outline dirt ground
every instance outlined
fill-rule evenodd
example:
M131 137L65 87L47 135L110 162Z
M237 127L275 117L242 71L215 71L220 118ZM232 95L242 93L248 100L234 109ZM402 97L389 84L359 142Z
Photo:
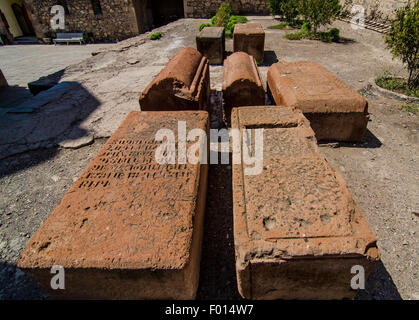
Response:
M51 101L35 112L27 114L4 114L0 121L0 299L42 299L47 297L15 266L18 257L29 239L59 202L71 185L124 118L128 112L139 109L138 94L177 52L185 46L195 47L195 35L201 19L183 19L158 29L165 34L161 40L150 41L147 34L101 49L96 55L66 69L61 81L76 82L78 86ZM328 161L343 174L356 202L364 214L377 238L382 261L368 280L366 289L358 293L357 299L419 299L419 284L418 265L419 259L418 222L419 202L418 137L419 123L418 116L401 110L402 101L383 97L373 91L368 96L371 119L364 141L358 144L323 144L321 151ZM286 31L266 29L265 62L260 68L265 81L268 67L278 60L310 60L320 63L357 90L364 88L370 79L386 71L404 75L401 64L393 59L385 48L381 34L367 30L354 31L347 23L335 22L345 40L341 43L324 43L310 40L290 41L283 38ZM210 165L203 249L198 299L239 299L235 277L232 214L231 165ZM215 90L221 90L222 66L211 66L211 87ZM220 108L219 100L215 99L212 108L212 126L217 126L216 110ZM279 23L269 18L255 17L265 27ZM232 50L232 40L227 40L227 50ZM214 98L220 95L213 91Z

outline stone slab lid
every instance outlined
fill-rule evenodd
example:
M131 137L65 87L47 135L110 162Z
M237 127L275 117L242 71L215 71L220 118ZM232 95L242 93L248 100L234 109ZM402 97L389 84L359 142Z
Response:
M201 30L197 36L199 38L215 38L217 39L222 37L224 33L224 27L206 27Z
M238 23L240 24L236 24L234 30L234 34L238 33L239 34L263 34L265 33L263 28L261 24L259 23L243 23L245 24Z
M182 112L131 112L70 189L30 241L20 257L18 266L22 268L49 268L54 265L60 265L65 268L133 269L181 269L189 262L193 233L193 225L200 178L200 164L158 164L155 159L155 150L163 143L155 141L157 131L163 128L170 129L177 135L178 121L186 121L187 131L198 127L206 132L208 124L208 113L204 111L186 111Z
M301 61L299 62L279 62L271 66L268 72L268 80L269 86L274 97L279 96L280 104L300 109L305 113L330 113L335 112L344 113L357 112L364 113L367 107L367 100L349 86L339 79L332 73L322 66L316 63L308 61Z

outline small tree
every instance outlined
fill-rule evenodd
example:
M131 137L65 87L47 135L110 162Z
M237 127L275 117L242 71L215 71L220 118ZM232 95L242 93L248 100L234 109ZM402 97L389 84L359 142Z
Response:
M396 16L392 22L390 30L385 38L386 45L391 51L394 57L399 57L407 67L409 73L408 86L411 90L419 86L419 0L414 0L413 6L410 1L408 3L405 7L398 10Z
M223 3L225 4L221 4L218 9L215 18L215 23L218 27L222 27L226 28L232 14L232 9L229 3Z
M330 24L337 18L341 11L341 6L338 0L299 0L299 13L303 16L304 20L310 22L314 33L316 34L319 27L321 26Z
M273 15L278 15L282 16L285 20L287 22L291 24L294 23L298 15L298 0L268 0L268 4L270 9L270 13Z

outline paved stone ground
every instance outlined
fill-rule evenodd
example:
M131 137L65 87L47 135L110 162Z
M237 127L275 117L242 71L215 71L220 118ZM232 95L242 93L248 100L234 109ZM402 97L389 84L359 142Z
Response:
M27 83L38 79L39 77L51 74L90 57L92 52L104 47L109 46L109 44L94 44L82 45L73 44L69 45L13 45L0 47L0 67L7 79L9 85L26 87Z
M75 84L70 89L29 113L7 113L7 105L0 117L0 299L40 299L45 295L23 274L15 268L16 260L29 238L39 227L106 140L130 111L139 109L138 100L139 93L178 51L185 46L195 46L195 35L201 19L183 19L158 29L165 34L161 40L149 41L148 33L99 50L96 55L65 69L61 81ZM328 161L344 175L356 202L365 215L378 240L382 261L369 279L366 289L358 294L357 299L419 299L419 285L418 264L419 259L418 222L419 203L418 190L419 116L399 110L403 102L385 98L373 92L368 93L371 116L368 132L361 144L341 144L339 148L320 148ZM278 60L310 60L320 63L357 90L364 88L369 80L387 70L401 75L405 74L400 63L393 60L383 43L381 34L366 30L353 31L348 24L336 22L346 40L341 43L328 44L312 40L290 41L282 38L287 31L266 29L266 60L260 68L265 82L268 66ZM239 299L235 278L232 220L231 166L210 165L203 252L198 299ZM211 66L212 89L221 90L222 66ZM219 110L219 94L214 90L212 111ZM265 27L279 23L269 18L259 20ZM217 126L217 112L211 113L212 125ZM226 49L232 51L232 41L227 39ZM33 100L22 107L35 106Z

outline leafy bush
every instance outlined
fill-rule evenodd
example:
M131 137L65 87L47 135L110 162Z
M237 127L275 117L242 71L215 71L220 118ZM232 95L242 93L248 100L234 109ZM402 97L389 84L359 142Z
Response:
M245 23L249 20L246 17L242 16L231 16L229 22L234 22L234 24L241 23Z
M270 11L272 15L281 15L288 23L292 25L298 16L299 12L298 11L298 0L268 0L268 4Z
M419 1L415 0L413 6L410 1L405 7L398 10L395 18L392 22L390 30L385 38L388 49L390 49L394 57L399 57L407 67L409 73L408 86L411 90L419 87Z
M419 87L410 87L408 82L404 79L399 77L395 77L386 72L382 75L376 78L375 81L377 85L385 89L399 93L414 97L418 97L419 99Z
M335 42L339 42L340 40L340 30L338 28L334 28L329 31L329 32L331 36L332 41Z
M277 25L269 26L266 28L271 29L285 29L288 25L288 23L286 22L281 22L281 23Z
M299 40L305 37L305 34L301 31L297 31L299 32L287 33L285 36L286 39L291 40Z
M213 25L209 23L202 23L201 25L200 23L199 30L200 31L201 31L206 27L210 27Z
M234 30L236 24L241 23L245 23L248 21L246 17L240 16L231 16L228 23L226 27L226 35L227 37L231 37L233 34ZM231 33L231 36L230 35Z
M236 16L232 15L232 11L231 7L229 3L224 4L220 5L215 16L211 20L211 26L225 27L225 34L226 38L231 38L233 35L235 25L239 23L245 23L248 21L246 17L240 16Z
M282 10L281 5L282 0L268 0L268 5L270 12L272 16L277 15L281 15L283 14Z
M215 18L215 25L219 27L223 27L226 28L232 14L232 10L230 4L228 3L223 3L225 4L221 4L218 9Z
M150 35L150 40L157 40L161 38L162 36L161 32L156 32L158 33L154 33Z
M304 17L304 21L310 22L314 33L316 34L319 27L325 25L331 24L339 15L341 10L341 6L338 0L299 0L298 10L300 14Z
M417 114L419 113L419 105L410 104L406 104L404 105L400 108L404 111L412 113Z

